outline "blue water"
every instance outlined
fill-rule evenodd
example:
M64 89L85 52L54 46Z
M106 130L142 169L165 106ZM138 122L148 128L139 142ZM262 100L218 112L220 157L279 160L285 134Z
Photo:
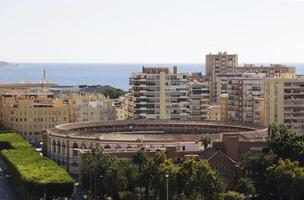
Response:
M96 84L105 85L109 85L126 90L130 87L128 85L129 75L133 72L140 72L143 65L153 67L159 66L172 68L173 65L178 65L178 72L205 72L205 68L203 64L197 63L179 64L177 63L167 64L108 64L104 63L100 64L87 64L71 63L67 64L57 63L18 63L18 65L14 67L0 67L0 83L17 83L21 81L27 81L33 83L41 82L43 77L43 69L46 69L48 81L54 83L61 85L98 85ZM304 74L304 63L296 63L294 64L287 64L291 66L295 66L298 74Z
M128 89L129 79L129 75L133 72L141 72L143 64L98 64L76 64L68 63L70 64L48 63L20 63L14 67L4 67L0 68L0 82L10 83L14 83L22 81L27 81L33 83L37 82L41 82L43 77L43 69L46 69L47 73L47 81L54 83L61 85L98 85L96 84L105 85L109 85L126 90ZM203 64L144 64L146 66L166 66L172 68L173 65L177 65L180 72L203 72L204 68Z

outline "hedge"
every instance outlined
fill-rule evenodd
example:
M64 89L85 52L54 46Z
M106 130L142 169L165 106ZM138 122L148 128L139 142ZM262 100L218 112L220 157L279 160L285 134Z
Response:
M25 199L38 199L43 196L45 189L48 198L59 197L68 197L72 196L74 189L74 181L67 172L53 161L47 158L42 156L32 148L30 144L26 141L17 133L7 133L3 134L0 134L0 148L1 152L0 154L2 158L6 163L12 176L12 178L15 183L17 187L24 196Z

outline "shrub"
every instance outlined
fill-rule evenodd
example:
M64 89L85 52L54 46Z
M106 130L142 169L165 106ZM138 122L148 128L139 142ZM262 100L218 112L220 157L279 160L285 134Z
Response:
M7 133L5 134L0 134L0 149L5 149L1 151L0 155L7 165L12 175L13 180L16 184L17 188L25 195L25 198L38 198L42 197L46 188L47 197L70 197L73 193L74 185L74 181L64 169L59 166L53 161L47 158L42 156L38 153L34 151L30 144L24 140L21 136L16 133Z

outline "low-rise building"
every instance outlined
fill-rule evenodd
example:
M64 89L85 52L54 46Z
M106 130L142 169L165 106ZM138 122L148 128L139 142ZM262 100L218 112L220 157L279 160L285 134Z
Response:
M227 178L228 184L228 188L234 188L236 178L240 176L239 163L242 154L248 152L257 152L257 153L261 152L263 148L267 143L268 135L264 132L259 132L253 133L248 132L246 133L236 133L222 134L220 139L212 141L212 147L202 152L199 157L202 160L207 160L210 166L214 169L220 174Z
M207 119L213 121L221 121L222 119L222 115L221 117L222 111L222 109L220 105L211 105L213 106L209 106L207 109Z

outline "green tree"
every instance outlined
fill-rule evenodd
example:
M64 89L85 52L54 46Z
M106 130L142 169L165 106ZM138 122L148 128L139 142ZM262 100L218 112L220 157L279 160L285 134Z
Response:
M282 125L278 125L280 126L272 126L271 135L271 137L268 143L267 148L280 158L293 160L294 161L299 161L301 165L304 165L304 135L297 134L292 132L288 130L286 126Z
M148 157L146 153L142 150L140 150L133 156L132 161L135 165L137 165L141 173L144 170L146 165L147 165L148 161Z
M268 183L268 176L266 171L268 167L270 167L276 160L276 159L275 155L271 153L267 154L246 153L241 156L240 167L245 174L250 178L253 180L256 191L261 199L267 199L267 200L271 199L271 195L274 191L274 189L273 185Z
M212 141L211 137L207 134L203 134L200 140L202 145L204 148L204 149L208 149L208 147L211 143Z
M237 183L236 188L235 186L235 191L236 191L245 195L247 199L250 195L253 196L256 194L256 190L254 184L254 183L251 179L247 178L240 178Z
M223 194L223 200L245 200L245 196L243 194L233 191L228 191L228 192Z
M182 165L179 172L180 179L179 183L186 197L191 196L195 198L211 199L218 199L219 197L218 195L224 190L222 181L219 177L214 170L212 170L208 163L204 161L198 161L193 158L188 158Z
M104 178L104 180L106 192L107 195L113 197L113 199L119 199L119 194L122 192L126 191L128 186L128 180L125 173L120 165L120 163L116 163L118 164L115 164L108 169L106 174Z
M291 199L294 200L299 200L303 199L304 195L304 190L303 192L304 184L304 169L303 167L299 167L299 162L295 161L293 162L288 159L284 160L280 159L277 164L272 165L272 166L267 168L267 171L269 175L268 179L274 186L275 184L275 189L276 193L274 195L275 198L279 200Z

